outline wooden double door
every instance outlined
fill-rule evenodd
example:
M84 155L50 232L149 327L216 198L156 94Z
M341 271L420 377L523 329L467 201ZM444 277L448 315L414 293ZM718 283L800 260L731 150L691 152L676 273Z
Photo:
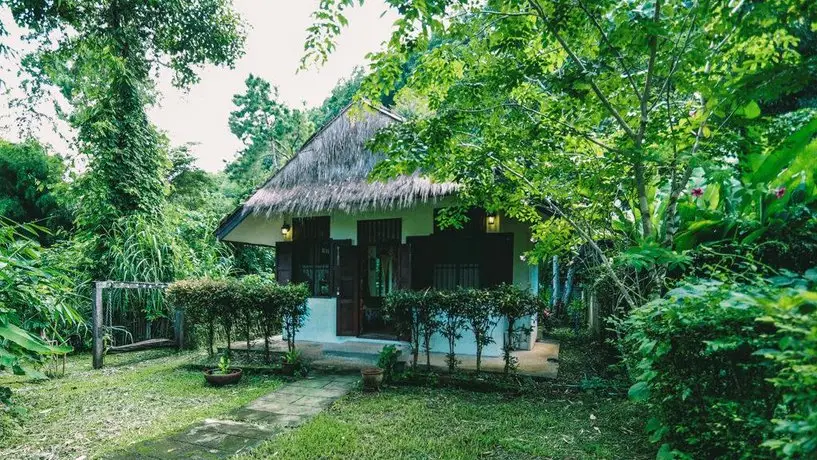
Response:
M371 338L392 339L397 338L393 326L383 313L384 298L395 289L410 289L411 258L409 246L401 244L401 219L358 221L358 243L355 247L350 241L336 247L333 253L336 268L337 290L337 334L344 336L359 336Z

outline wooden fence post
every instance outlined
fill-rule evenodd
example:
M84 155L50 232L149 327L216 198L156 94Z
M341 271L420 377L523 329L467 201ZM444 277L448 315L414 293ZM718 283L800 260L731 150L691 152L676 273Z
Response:
M184 348L184 311L178 308L175 312L174 327L175 339L177 347L180 350Z
M99 369L103 367L103 337L102 333L103 321L103 298L102 294L105 286L105 282L96 281L94 284L94 297L92 314L93 330L92 340L93 362L93 369Z

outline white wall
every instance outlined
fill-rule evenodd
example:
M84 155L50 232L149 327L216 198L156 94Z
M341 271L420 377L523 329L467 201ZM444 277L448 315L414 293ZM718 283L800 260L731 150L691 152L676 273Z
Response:
M330 237L337 240L350 239L357 245L357 221L364 220L402 218L402 242L408 237L429 235L433 233L433 210L453 203L450 199L442 202L421 204L411 209L362 213L353 215L342 213L330 215ZM532 248L528 225L503 216L499 216L496 226L491 232L513 232L513 283L538 293L538 267L529 265L521 259L521 255ZM297 335L298 340L336 343L359 339L355 337L337 337L336 332L336 298L309 298L308 303L310 314L305 325ZM249 215L231 233L229 239L271 245L281 240L280 228L283 222L281 217L267 218L263 216ZM502 317L491 332L494 342L483 349L484 356L501 356L504 333L508 322ZM515 337L515 346L520 349L531 349L536 336L536 318L519 319L518 326L532 327L531 334ZM474 355L476 350L473 332L465 328L456 344L455 353L465 355ZM445 337L436 333L432 338L432 352L448 353L448 343Z

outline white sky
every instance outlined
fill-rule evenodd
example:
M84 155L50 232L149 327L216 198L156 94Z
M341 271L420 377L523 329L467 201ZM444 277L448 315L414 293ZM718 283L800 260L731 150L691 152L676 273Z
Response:
M199 161L199 166L210 171L222 170L225 160L231 159L241 147L241 143L228 131L228 116L233 107L231 100L233 95L243 90L246 77L251 73L263 77L279 88L281 98L291 106L317 106L327 97L337 81L350 75L355 66L366 64L365 55L380 48L389 35L394 14L381 15L387 8L383 0L368 0L364 6L348 11L349 26L342 33L336 50L325 65L297 73L311 14L320 0L234 0L235 8L247 23L248 33L244 57L231 69L208 66L200 72L201 82L185 92L172 88L169 75L163 76L158 86L162 96L158 105L149 111L152 121L162 130L166 131L175 146L194 141L199 144L192 149ZM6 101L17 95L16 60L0 62L0 77L6 81L12 92L0 95L0 137L14 141L20 139L13 121L16 113L8 108ZM40 126L37 135L41 141L51 144L57 152L65 153L69 147L59 134L71 136L65 126L59 127L60 133L54 131L48 126ZM12 36L9 42L13 47L24 48L18 38L20 30L10 30ZM0 16L8 25L9 12L0 8Z

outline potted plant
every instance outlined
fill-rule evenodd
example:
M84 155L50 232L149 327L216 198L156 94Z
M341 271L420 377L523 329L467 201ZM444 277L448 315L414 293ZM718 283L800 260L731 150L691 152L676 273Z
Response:
M242 378L242 370L238 368L230 368L230 360L228 354L225 354L220 357L219 363L217 368L204 370L204 374L205 380L210 384L216 386L220 386L237 383Z
M377 367L369 367L361 369L361 374L363 383L363 387L364 391L379 391L384 375L384 369Z
M294 349L284 354L282 359L281 366L281 371L283 375L290 376L294 376L297 371L301 370L302 366L302 359L301 350Z
M387 383L393 381L396 377L404 372L405 368L405 362L398 360L403 352L394 345L385 345L381 351L378 358L377 367L383 370L383 381Z

